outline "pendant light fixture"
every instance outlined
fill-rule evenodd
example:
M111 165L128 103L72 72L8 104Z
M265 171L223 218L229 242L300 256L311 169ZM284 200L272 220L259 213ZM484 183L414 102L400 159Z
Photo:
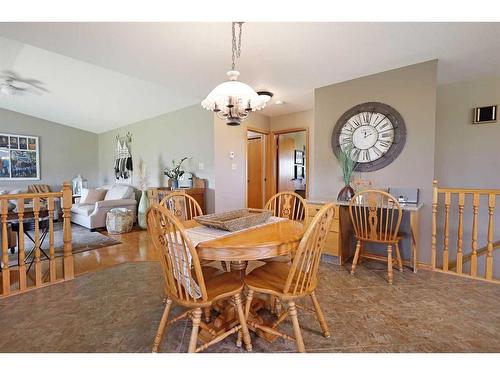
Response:
M237 80L240 74L235 68L235 60L241 56L241 48L242 30L243 22L232 22L232 66L231 70L227 72L228 81L222 83L215 87L201 103L202 107L208 110L215 112L219 118L225 120L227 125L234 126L238 125L249 116L250 112L260 110L264 108L269 98L268 96L260 95L248 85ZM236 28L238 28L238 39L236 36Z

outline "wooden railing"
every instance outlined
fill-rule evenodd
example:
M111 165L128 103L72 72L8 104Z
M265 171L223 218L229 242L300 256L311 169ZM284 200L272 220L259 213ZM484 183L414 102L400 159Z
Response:
M2 257L0 297L13 295L50 284L74 278L74 269L72 251L71 216L72 194L70 183L65 181L61 192L35 193L8 195L0 195L1 239L2 244L1 251ZM57 199L60 199L62 215L63 256L58 268L54 245L54 218ZM48 260L41 258L43 238L48 238ZM27 268L26 255L26 246L32 247L33 258ZM13 265L9 258L9 250L17 248L17 262ZM33 243L26 244L25 235L30 233L24 228L28 225L32 225L33 234L29 235ZM9 212L9 202L15 202L17 207ZM42 221L46 227L41 230ZM8 241L18 242L13 244ZM59 276L57 271L59 267Z
M443 188L437 186L437 181L434 181L433 192L432 219L432 268L436 270L488 281L499 281L495 274L494 269L495 262L494 251L500 247L500 241L494 238L494 224L496 201L500 193L500 189L477 189ZM479 248L479 240L484 240L485 245ZM464 231L471 242L465 242ZM452 235L456 242L456 246L452 245ZM466 226L466 222L471 222L471 227ZM483 208L480 213L481 202L483 202ZM440 214L445 216L439 221ZM456 231L452 224L456 222Z

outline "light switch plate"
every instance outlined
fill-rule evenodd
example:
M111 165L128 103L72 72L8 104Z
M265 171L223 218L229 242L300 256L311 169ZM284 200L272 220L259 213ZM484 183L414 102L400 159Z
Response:
M199 163L198 169L200 170L204 170L204 163L200 162Z
M232 166L232 170L236 170L237 168L237 164L236 163L232 163L231 168Z

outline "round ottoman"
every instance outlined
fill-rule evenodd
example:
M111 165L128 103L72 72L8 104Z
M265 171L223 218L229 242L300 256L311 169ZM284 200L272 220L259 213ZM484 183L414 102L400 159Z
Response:
M106 219L106 228L109 234L119 234L129 232L132 230L133 224L133 220L134 216L132 210L124 208L115 208L110 210L107 214Z

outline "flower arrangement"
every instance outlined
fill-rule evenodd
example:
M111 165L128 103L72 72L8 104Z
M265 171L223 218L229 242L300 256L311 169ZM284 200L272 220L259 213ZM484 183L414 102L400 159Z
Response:
M342 169L343 179L345 185L338 194L337 199L340 201L349 201L353 197L355 193L353 189L350 185L352 175L356 168L358 163L354 161L351 157L352 150L352 146L348 146L348 147L341 149L339 157L340 164Z
M183 157L177 164L173 158L172 163L172 167L166 167L164 170L164 174L172 180L175 188L180 177L184 175L185 171L181 169L182 164L187 158L188 157Z
M343 180L346 186L350 184L351 177L356 168L358 163L351 158L352 149L353 148L349 146L341 150L339 157L343 175Z
M142 159L139 160L138 173L138 186L141 191L143 191L147 189L149 176L146 165Z

